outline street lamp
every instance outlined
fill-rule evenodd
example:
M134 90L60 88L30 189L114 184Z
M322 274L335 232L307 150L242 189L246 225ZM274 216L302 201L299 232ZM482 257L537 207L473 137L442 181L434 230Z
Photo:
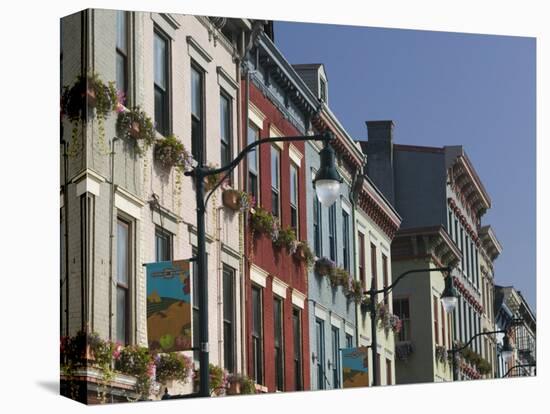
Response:
M317 196L322 205L329 207L335 202L340 192L340 185L342 180L336 168L334 151L325 139L324 147L320 152L320 167L313 181L316 190Z
M341 178L334 164L334 152L328 143L335 138L329 130L322 134L307 136L274 137L257 140L249 144L228 164L219 168L211 168L204 165L202 161L190 171L185 172L185 176L192 176L195 184L196 196L197 228L197 254L192 260L196 261L198 278L199 326L199 346L200 384L199 397L209 397L209 355L208 322L208 278L206 262L206 233L205 224L206 206L209 198L249 152L254 151L259 145L277 142L304 141L324 141L324 148L320 151L321 161L321 166L314 180L318 197L324 205L329 206L335 201L339 194ZM210 191L205 198L205 178L214 175L220 175L224 174L222 178Z
M453 381L458 381L458 366L456 363L456 354L468 347L476 338L481 336L500 333L504 333L503 347L501 355L507 362L513 354L513 349L509 341L507 330L496 330L494 331L480 332L472 336L468 342L459 348L453 349L449 349L448 352L452 354L451 358L452 366L453 377Z
M440 271L450 273L452 269L449 267L443 267L439 268L430 268L409 270L403 273L396 278L391 285L383 287L382 289L376 290L373 283L370 289L362 293L369 295L370 299L368 309L371 319L371 337L372 335L371 347L373 358L373 386L377 386L378 367L374 360L374 357L377 351L377 337L376 314L376 306L375 299L377 294L383 293L384 297L398 284L401 279L410 274ZM446 278L449 279L450 275Z
M445 287L442 293L440 298L446 313L452 313L456 307L458 300L458 295L454 287L452 278L449 274L445 279Z

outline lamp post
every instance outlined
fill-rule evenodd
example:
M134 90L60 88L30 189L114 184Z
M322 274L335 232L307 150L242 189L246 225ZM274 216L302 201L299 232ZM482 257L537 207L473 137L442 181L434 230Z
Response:
M199 325L199 347L200 381L199 397L209 397L209 350L208 327L208 276L206 270L205 222L206 206L209 199L223 181L237 166L248 153L255 150L257 146L275 142L304 141L324 141L324 148L320 151L321 164L314 181L318 197L324 205L331 205L336 199L339 194L341 179L334 164L334 152L329 143L334 137L330 130L322 134L307 136L300 136L278 137L261 139L249 144L228 164L219 168L209 168L201 162L190 171L185 172L185 176L190 176L194 179L196 194L197 233L197 253L194 259L196 261L198 277ZM205 188L204 181L206 177L218 174L224 174L223 178L219 181L205 197Z
M375 359L375 355L377 352L377 335L376 314L377 314L375 301L376 295L381 293L385 296L398 284L401 279L410 274L419 273L440 271L445 272L451 272L451 267L441 267L439 268L434 268L416 269L407 271L398 276L392 284L383 288L378 290L374 289L374 284L371 284L371 288L363 293L369 295L370 300L368 312L369 311L371 319L371 337L372 335L371 347L373 358L372 370L373 374L373 386L378 386L378 368ZM450 280L450 277L445 278ZM443 294L442 299L443 301Z
M468 342L459 348L454 348L447 351L451 354L451 358L453 377L453 381L458 381L458 366L456 363L456 354L468 347L476 338L481 336L494 334L501 333L505 333L504 340L504 344L503 348L502 355L505 360L509 360L513 354L513 350L510 344L507 334L507 330L497 330L493 331L481 332L472 336Z
M503 378L508 376L514 369L521 368L534 367L536 368L536 364L534 363L530 363L526 364L521 364L515 365L507 370L507 371L503 376ZM535 370L535 376L536 374L536 369Z

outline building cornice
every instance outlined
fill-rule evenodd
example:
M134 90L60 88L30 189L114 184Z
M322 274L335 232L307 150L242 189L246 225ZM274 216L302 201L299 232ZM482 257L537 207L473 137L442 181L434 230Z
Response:
M357 199L357 206L366 213L391 240L399 228L402 220L399 215L391 205L383 196L367 176L363 176L362 184Z
M439 266L447 266L454 267L461 259L463 255L442 226L432 226L434 227L411 228L398 231L392 243L392 260L404 260L426 258L432 260Z
M464 151L462 150L460 154L456 157L448 168L448 176L450 185L453 190L462 203L476 222L491 206L491 200L480 179Z

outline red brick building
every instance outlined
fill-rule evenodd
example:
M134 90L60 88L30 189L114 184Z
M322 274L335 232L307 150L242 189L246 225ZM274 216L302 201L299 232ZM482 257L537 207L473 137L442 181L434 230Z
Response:
M245 226L245 250L247 254L245 307L246 311L246 358L248 375L262 385L263 391L290 391L310 388L310 369L307 301L308 271L305 262L300 260L285 247L278 247L269 234L254 232L248 216ZM315 108L313 99L302 96L301 91L313 96L284 58L277 61L277 51L267 36L262 36L258 46L251 54L251 60L261 62L242 83L243 97L242 101L243 129L243 146L255 140L278 136L298 136L305 135ZM256 154L249 155L246 161L244 182L246 190L255 196L257 203L256 210L264 210L276 218L281 229L294 228L297 240L307 240L306 207L306 191L305 180L312 178L305 169L304 142L269 143L259 146Z

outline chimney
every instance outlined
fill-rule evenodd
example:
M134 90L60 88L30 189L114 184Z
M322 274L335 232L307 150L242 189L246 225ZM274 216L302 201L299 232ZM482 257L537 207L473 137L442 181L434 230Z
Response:
M394 123L390 120L381 120L377 121L366 121L368 133L368 141L360 143L363 150L367 155L366 173L388 200L395 206L394 181L393 156L393 135Z

